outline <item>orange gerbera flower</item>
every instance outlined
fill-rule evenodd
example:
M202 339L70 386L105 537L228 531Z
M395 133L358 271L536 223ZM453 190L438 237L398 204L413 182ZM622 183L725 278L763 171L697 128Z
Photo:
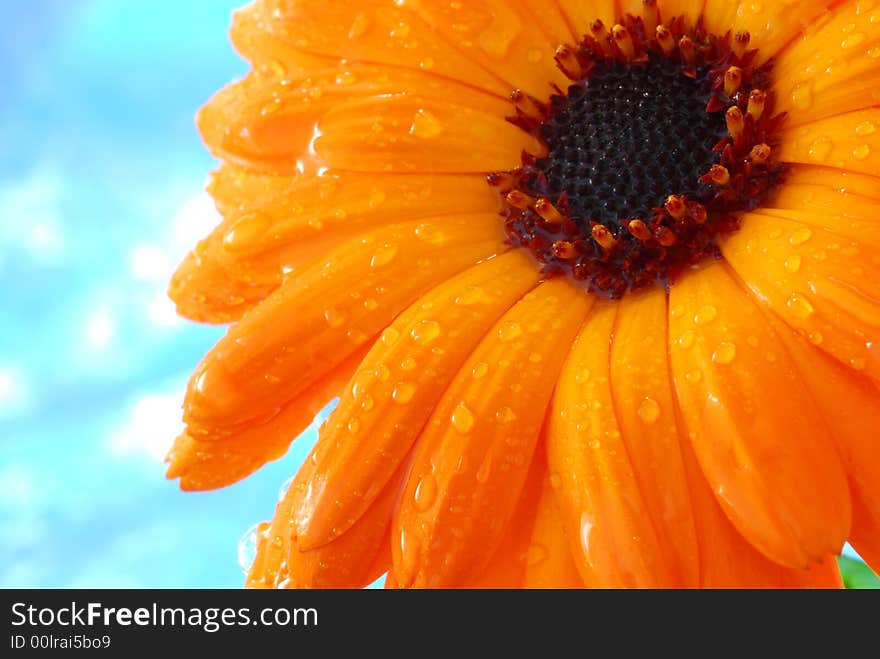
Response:
M310 455L261 532L249 586L362 587L387 572L387 585L405 587L795 587L840 585L834 557L848 539L871 565L880 566L880 163L880 10L864 0L759 2L747 0L418 0L260 0L235 14L231 37L254 71L215 96L198 115L202 136L221 163L210 186L224 221L182 264L170 288L182 314L199 321L234 324L193 374L185 401L186 430L171 450L169 474L185 489L211 489L234 483L280 455L331 399L340 398Z

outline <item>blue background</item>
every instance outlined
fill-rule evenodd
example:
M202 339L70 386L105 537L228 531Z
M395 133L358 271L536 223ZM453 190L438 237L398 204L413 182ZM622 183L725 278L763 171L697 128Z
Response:
M197 108L216 90L248 70L227 41L231 11L242 0L31 0L4 3L0 36L0 398L0 586L201 586L240 586L244 580L235 555L239 538L252 523L271 516L279 486L292 474L314 438L314 430L298 440L290 454L244 482L218 492L185 494L164 477L163 455L180 427L180 401L189 372L223 330L179 320L165 293L168 278L179 260L218 220L203 187L214 162L200 142L192 119Z

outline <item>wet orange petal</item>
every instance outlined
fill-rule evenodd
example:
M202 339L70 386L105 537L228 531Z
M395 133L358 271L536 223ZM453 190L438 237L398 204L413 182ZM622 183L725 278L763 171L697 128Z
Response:
M359 368L321 432L308 469L298 474L296 486L305 495L296 508L301 547L321 545L344 531L361 516L410 449L444 391L470 353L496 320L538 281L539 273L518 249L471 268L437 287L414 303L387 328ZM472 375L478 379L486 374L477 369Z
M255 72L217 93L199 112L197 122L203 139L214 155L240 165L272 172L316 171L322 166L309 151L319 123L332 109L377 97L417 94L436 113L447 104L472 111L478 116L485 115L502 118L513 110L507 100L449 80L414 71L365 64L351 63L314 71L294 80Z
M840 587L840 578L833 556L807 570L787 568L772 561L755 549L733 526L718 504L697 462L689 443L685 439L682 443L682 452L688 476L700 546L700 587L713 589L742 588L767 588L800 587L833 588ZM829 569L829 560L833 565L833 569Z
M865 2L844 2L811 25L808 29L780 54L774 66L774 76L777 95L777 110L789 112L787 126L795 126L831 116L880 104L880 35L880 9L870 6ZM812 3L802 3L798 5L809 7Z
M385 224L445 214L493 212L498 202L483 176L358 174L346 172L327 172L321 177L284 176L251 172L225 164L216 174L209 189L225 219L182 263L171 282L170 295L177 303L179 312L193 319L212 322L226 322L239 319L243 313L275 290L287 276L297 276L299 270L347 238Z
M659 9L662 22L668 25L675 17L683 16L687 19L689 26L693 24L699 16L703 8L704 0L657 0L657 5ZM623 14L631 14L635 16L644 16L644 0L620 0L620 4Z
M679 445L669 369L667 334L669 309L666 292L659 288L636 295L630 295L620 300L610 361L611 386L619 428L642 496L661 541L671 548L671 558L678 566L674 586L694 587L699 583L697 541L690 498Z
M283 285L235 325L204 358L191 379L185 404L185 418L192 433L223 437L245 424L267 423L290 400L381 331L403 309L430 287L475 263L505 249L498 235L499 229L491 215L458 215L388 226L343 243Z
M293 50L315 55L424 71L455 80L505 96L510 90L507 84L438 35L405 4L386 0L335 0L331 2L295 2L291 0L264 0L251 10L263 19L256 22L256 27ZM261 34L254 38L263 42L265 36Z
M356 171L446 173L463 173L501 171L519 166L523 150L537 155L544 152L543 144L504 118L511 112L488 112L456 104L454 99L440 101L420 95L391 95L340 103L326 114L318 126L320 134L313 143L318 157L330 167Z
M809 395L805 393L794 363L752 299L719 263L712 263L682 279L671 289L670 308L682 310L677 317L670 316L670 347L674 381L684 422L701 467L725 513L741 533L763 553L779 563L803 569L827 554L839 552L849 533L851 510L846 478L826 426Z
M824 13L831 0L825 0L805 2L801 0L706 0L703 14L707 29L716 34L723 35L729 30L734 34L743 31L748 31L751 37L750 48L757 48L759 52L759 62L763 62L771 58L784 49L788 43Z
M392 542L395 576L404 586L448 586L466 582L481 571L512 514L525 479L551 393L565 353L558 348L571 342L591 303L591 298L562 278L543 283L514 306L483 339L444 394L418 442L413 464L396 511ZM485 369L485 375L475 380L473 373Z
M679 584L672 553L673 548L664 544L651 519L616 418L609 371L610 350L617 308L615 303L597 305L578 336L568 357L557 384L549 421L548 453L551 476L558 486L557 493L564 527L576 565L585 583L591 587L655 587Z
M576 34L578 39L585 35L591 34L590 27L594 20L600 19L608 30L616 23L617 13L614 0L557 0L557 4L565 15Z
M465 588L509 589L522 588L529 561L533 560L534 552L531 542L536 522L537 509L542 493L542 485L547 475L546 454L545 447L539 440L515 510L502 533L502 538L483 573L478 575L474 580L463 584Z
M542 486L530 542L525 559L525 573L523 583L524 588L545 589L549 588L572 589L584 588L584 583L576 566L563 525L561 514L550 474L545 469L542 480ZM538 450L547 451L543 446Z
M786 184L799 185L823 186L842 193L849 193L874 199L880 201L880 177L825 167L806 165L792 165L787 170L785 180ZM782 186L781 191L785 193L785 186ZM800 208L795 205L791 208Z
M874 175L880 172L880 108L874 107L869 109L850 112L819 120L797 127L786 128L781 137L782 143L779 157L783 162L819 165Z
M861 554L877 568L880 548L880 445L876 440L877 429L880 425L880 392L875 384L825 355L778 320L777 332L784 340L817 407L825 418L840 452L841 458L850 480L853 503L853 522L850 540Z
M267 423L242 428L236 435L219 440L207 439L188 431L177 438L167 458L168 463L167 478L178 479L183 490L209 490L229 485L249 475L266 463L279 458L285 454L291 442L311 424L315 416L333 398L337 396L364 356L364 350L359 350L337 367L332 369L301 394L289 401L279 413Z
M413 11L444 39L507 83L511 89L520 89L543 101L548 98L554 84L564 89L569 83L554 62L554 52L560 41L544 32L541 23L522 2L491 0L469 0L465 2L450 2L446 0L421 0L413 5ZM557 8L545 2L539 13L552 16Z
M880 378L880 238L880 225L874 219L860 220L822 212L767 210L744 216L742 229L722 245L723 254L739 275L759 298L792 327L803 332L812 342L852 368Z

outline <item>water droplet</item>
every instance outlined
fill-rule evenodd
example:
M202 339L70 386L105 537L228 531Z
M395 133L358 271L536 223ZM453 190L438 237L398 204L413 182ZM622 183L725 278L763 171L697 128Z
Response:
M360 429L360 423L357 418L353 418L348 421L347 430L352 434L356 434Z
M502 424L507 424L511 423L517 419L515 412L508 406L504 406L497 411L495 416L497 421Z
M399 382L396 386L392 393L392 397L395 403L402 405L409 403L413 398L417 388L411 382Z
M526 565L532 567L538 565L546 561L549 556L547 548L540 544L535 543L529 546L526 553Z
M374 406L374 400L369 394L365 394L361 403L361 408L365 411L370 411Z
M412 123L409 130L410 135L423 139L430 139L435 138L441 134L444 129L443 125L435 115L428 111L420 108L413 117Z
M511 321L505 321L498 330L498 336L502 342L507 342L512 341L520 337L523 333L522 327L518 323Z
M474 379L479 379L485 376L489 372L489 367L487 363L483 362L479 362L473 367L472 371L472 375Z
M461 434L468 434L472 429L475 423L475 420L473 414L467 407L464 402L460 402L453 411L451 419L453 427Z
M485 483L488 479L491 472L492 462L492 458L491 454L487 454L481 464L475 476L478 483Z
M363 303L364 308L369 311L373 311L377 309L379 305L377 301L373 298L366 298Z
M449 240L448 235L443 231L441 227L435 224L423 223L417 226L414 232L417 238L435 246L442 246Z
M434 59L430 57L426 57L419 61L419 67L424 70L430 70L434 68L435 63Z
M536 364L541 362L543 358L541 354L534 352L529 355L529 361Z
M645 397L638 408L638 414L642 421L647 424L653 424L660 417L660 406L655 400L650 397Z
M370 23L369 19L364 12L359 12L356 16L348 32L348 38L352 40L356 39L366 33L366 32L369 27Z
M871 152L870 148L867 144L863 144L854 148L853 153L854 158L858 160L864 160L868 158Z
M681 348L688 349L694 345L696 337L696 333L691 330L686 330L678 339L678 344Z
M684 307L680 305L675 305L677 306L672 307L670 311L670 317L673 319L677 319L681 317L684 313Z
M228 251L236 253L246 252L263 243L271 226L271 220L262 214L254 213L249 213L242 216L223 237L223 246Z
M860 136L866 136L874 134L876 132L876 128L875 124L870 121L865 121L856 126L855 132Z
M823 162L827 160L833 148L833 143L828 137L821 137L812 142L808 150L808 154L811 159L816 162Z
M399 541L402 559L401 570L403 574L398 575L402 582L401 585L406 586L411 585L407 582L414 578L418 563L419 555L421 550L419 538L401 529L399 537Z
M588 369L584 369L580 371L575 375L575 381L579 384L583 384L590 380L591 375L591 371Z
M414 342L421 345L429 345L439 337L441 333L440 325L436 321L428 320L421 320L412 329L410 333Z
M385 345L390 346L394 344L399 338L400 334L398 330L393 327L388 327L382 332L381 336L381 340Z
M877 46L872 48L867 51L868 56L872 58L880 58L880 46Z
M249 571L256 557L257 553L258 543L261 538L265 539L265 535L270 526L268 522L263 521L255 524L248 528L242 536L238 544L237 551L238 564L245 573Z
M799 255L793 255L785 259L784 266L787 271L791 273L797 273L801 266L802 260Z
M474 306L492 302L493 298L485 292L483 288L476 286L469 286L456 298L455 303L464 306Z
M374 372L376 377L381 381L386 382L390 377L390 370L384 364L380 364L375 367Z
M799 84L794 88L791 94L791 99L793 104L797 109L806 110L811 107L813 102L812 89L812 83L808 81Z
M715 364L726 365L732 363L736 357L737 349L735 344L728 342L722 342L717 347L712 356L712 360Z
M327 308L324 313L324 318L330 328L340 328L345 322L347 317L343 313L333 308Z
M410 371L414 370L417 366L417 362L412 356L408 356L401 361L401 369L405 371Z
M867 36L863 33L857 33L848 37L841 42L841 48L845 49L853 47L860 45L865 42Z
M278 502L282 501L285 497L295 477L291 476L281 484L278 493Z
M374 253L371 258L370 265L372 267L379 267L384 266L392 262L397 255L398 251L397 245L391 244L385 244Z
M414 494L414 501L416 509L422 512L427 511L433 504L436 499L437 493L437 483L434 475L428 474L419 481Z
M803 295L799 293L794 293L787 299L787 305L796 316L801 319L805 319L814 313L814 308L807 298Z
M715 306L707 305L700 308L696 315L694 317L694 323L700 325L711 324L717 317L717 310Z
M809 341L814 345L819 346L824 342L824 336L819 332L811 332L808 336Z
M549 480L552 488L556 490L560 489L562 485L562 480L559 474L554 472L550 474Z
M536 48L528 51L527 55L527 59L529 63L537 63L542 60L543 55L542 51Z
M794 231L789 237L788 242L793 246L801 245L807 242L812 238L813 234L812 230L806 227L802 227Z
M686 381L692 384L700 382L702 378L702 372L698 370L693 370L695 371L688 372L685 376Z

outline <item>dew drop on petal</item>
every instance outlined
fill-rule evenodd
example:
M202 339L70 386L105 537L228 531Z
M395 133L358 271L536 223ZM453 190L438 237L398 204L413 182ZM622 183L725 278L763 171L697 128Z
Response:
M464 402L460 402L453 411L451 419L453 427L461 434L468 434L473 428L475 421L473 414L465 404Z
M410 402L415 395L416 389L412 383L408 382L399 382L396 386L392 393L392 398L394 402L400 405L404 405Z
M475 476L477 482L481 483L485 483L488 479L490 475L491 471L492 461L491 454L487 454L480 466Z
M858 160L864 160L868 158L871 152L870 148L867 144L863 144L854 148L853 153L853 157Z
M237 552L238 563L241 569L246 573L250 570L256 557L259 537L267 532L269 527L269 522L262 521L253 525L246 530L238 543Z
M806 227L802 227L794 231L789 237L788 242L793 246L801 245L807 242L812 238L813 234L812 230Z
M370 263L370 267L381 267L389 264L396 258L398 251L398 246L394 244L385 244L373 253Z
M868 136L874 134L876 131L876 125L870 121L864 121L857 126L855 130L856 134L860 136Z
M412 329L410 333L414 342L421 345L429 345L439 337L441 333L441 329L438 322L430 320L421 320Z
M508 406L504 406L497 411L495 416L497 421L502 424L507 424L511 423L517 419L515 412Z
M787 271L791 273L797 273L801 266L802 260L799 255L793 255L785 259L784 266Z
M712 361L717 364L723 365L727 365L733 362L736 357L737 349L735 344L728 342L721 342L716 348L712 356Z
M791 92L791 98L793 106L800 110L807 110L813 105L812 82L806 81L798 84Z
M787 305L794 315L800 319L805 319L814 313L814 308L808 299L802 294L798 293L794 293L787 299Z
M330 328L339 328L346 322L346 318L345 314L334 308L329 308L324 311L324 318Z
M427 511L433 504L436 499L437 493L437 485L435 477L429 473L419 481L414 494L414 501L416 509L422 512Z
M472 375L474 379L479 379L486 376L489 370L488 364L484 362L479 362L475 364L472 370Z
M809 157L816 162L823 162L827 160L833 148L833 143L828 137L821 137L812 142L808 150Z
M522 328L518 323L511 321L506 321L498 328L498 336L502 342L507 342L512 341L522 336L523 332Z
M638 408L638 414L642 421L647 424L652 424L657 421L660 415L660 407L658 403L650 397L645 397Z
M700 325L711 324L717 317L717 308L711 305L707 305L700 308L694 317L694 323Z
M435 115L428 111L423 109L418 109L413 118L409 131L410 134L421 139L430 139L435 138L443 132L444 128L442 123Z

